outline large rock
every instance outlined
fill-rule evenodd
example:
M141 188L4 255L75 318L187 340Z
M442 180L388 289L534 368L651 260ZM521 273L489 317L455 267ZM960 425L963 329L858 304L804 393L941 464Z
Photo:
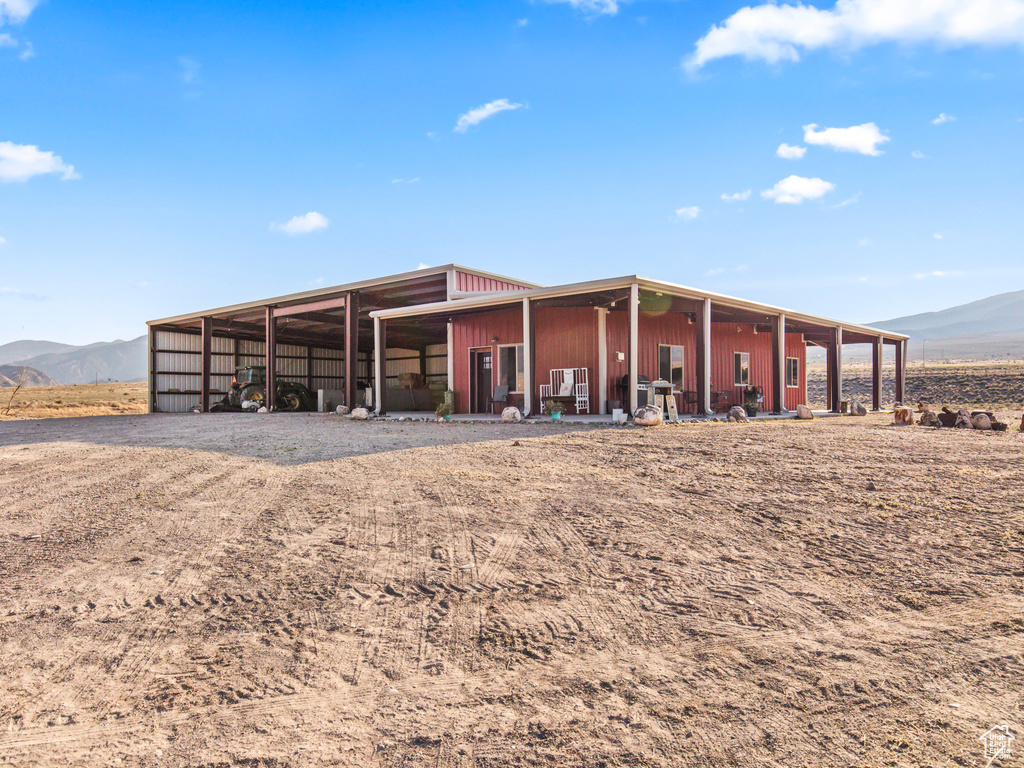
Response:
M974 429L983 430L992 430L992 421L988 415L984 413L980 413L972 417L972 424Z
M922 413L918 423L923 426L930 426L937 427L941 426L941 422L936 412L929 410L927 410Z
M662 410L656 406L647 405L639 407L634 413L633 418L634 424L642 426L650 426L661 425L663 422Z
M358 407L353 409L350 414L353 419L360 420L364 420L368 419L369 415L368 409L362 407Z
M973 429L974 427L970 411L966 409L960 409L957 413L954 425L956 428L967 429Z
M735 405L730 408L727 417L727 421L744 422L750 421L749 420L743 407Z
M798 404L796 410L796 419L813 419L814 415L810 408L803 404Z
M338 405L335 412L339 415L345 415L350 413L350 409L344 405Z
M853 400L850 405L850 414L854 416L867 416L867 410L865 406L858 400Z
M502 410L501 418L502 422L518 422L522 421L522 415L520 411L517 407L507 407Z
M901 405L896 405L894 409L894 424L902 426L913 425L914 421L912 411L910 407Z

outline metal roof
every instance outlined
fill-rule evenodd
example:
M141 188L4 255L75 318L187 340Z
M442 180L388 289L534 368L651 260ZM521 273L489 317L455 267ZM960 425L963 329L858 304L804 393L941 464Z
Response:
M717 305L742 310L760 312L770 315L784 314L786 318L818 326L843 329L873 337L881 336L890 340L908 340L910 336L868 326L845 322L702 290L634 275L518 291L498 292L455 300L372 311L369 316L388 319L454 312L518 303L526 299L556 298L600 291L626 288L635 283L642 289L697 300L711 299Z
M451 270L501 281L530 288L539 288L536 284L451 263L450 264L317 289L254 301L236 304L149 321L146 325L172 325L199 320L204 317L218 317L262 309L268 306L286 306L320 299L331 298L350 291L358 291L414 282L420 279L447 275Z

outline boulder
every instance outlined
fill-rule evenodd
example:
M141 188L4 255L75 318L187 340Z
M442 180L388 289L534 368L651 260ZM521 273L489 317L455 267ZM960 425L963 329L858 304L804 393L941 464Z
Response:
M263 414L265 413L269 413L269 409L265 406L260 406L256 412L259 413Z
M913 425L914 422L911 407L900 405L896 405L894 409L894 424L902 426L909 425Z
M974 427L971 414L967 409L960 409L957 413L954 425L956 428L973 429Z
M368 419L369 415L368 409L362 407L358 407L352 410L350 414L353 419L360 420L364 420Z
M936 413L930 410L926 410L922 414L919 420L919 425L926 426L941 427L941 422Z
M633 423L642 426L652 426L663 424L662 410L656 406L646 405L638 408L633 415Z
M350 413L350 409L344 405L339 405L334 411L339 415L345 415Z
M988 415L984 413L980 413L972 417L972 424L974 429L983 430L992 430L992 421Z
M749 420L743 407L734 404L730 409L727 416L727 421L744 422L748 422Z
M859 401L856 400L851 402L850 409L850 414L854 416L867 416L867 410L865 406Z
M798 404L796 410L796 419L813 419L814 415L810 408L803 404Z
M520 411L517 407L507 407L502 410L501 418L502 422L518 422L522 421L522 415Z

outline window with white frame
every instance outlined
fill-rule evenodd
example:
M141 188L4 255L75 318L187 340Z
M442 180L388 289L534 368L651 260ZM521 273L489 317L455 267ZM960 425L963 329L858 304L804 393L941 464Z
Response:
M786 387L799 387L800 378L799 377L800 370L799 363L799 359L795 357L786 357Z
M516 345L498 345L498 371L497 384L508 386L510 393L522 394L525 384L524 349L522 344Z
M684 346L674 345L658 344L658 373L659 379L670 382L674 392L681 392L684 388Z
M734 385L738 386L745 385L749 385L750 379L749 353L741 352L734 352Z

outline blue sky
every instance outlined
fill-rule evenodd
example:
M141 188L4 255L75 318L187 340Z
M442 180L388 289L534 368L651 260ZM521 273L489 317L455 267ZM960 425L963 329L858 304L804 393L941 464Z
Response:
M800 6L668 1L306 3L126 3L0 0L0 343L28 337L80 343L138 336L148 319L454 261L547 284L634 273L857 322L932 310L1023 287L1021 180L1024 176L1024 0L847 0Z

